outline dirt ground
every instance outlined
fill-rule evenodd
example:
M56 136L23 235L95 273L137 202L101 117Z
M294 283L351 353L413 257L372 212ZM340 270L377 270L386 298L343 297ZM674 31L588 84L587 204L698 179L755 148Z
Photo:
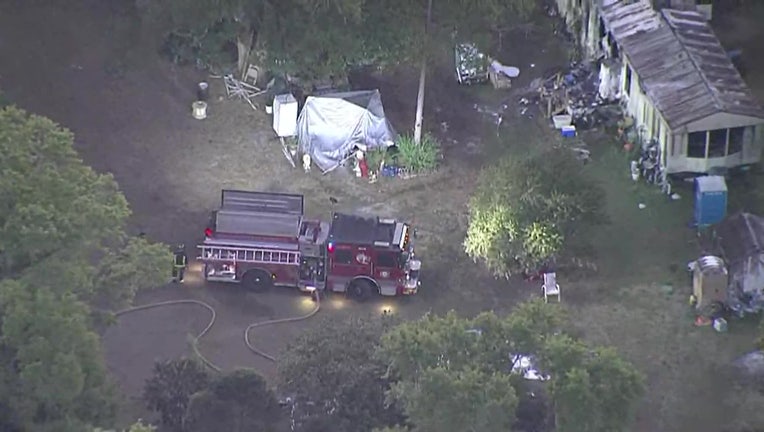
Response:
M263 110L254 111L243 102L223 100L221 80L210 80L213 99L204 122L190 118L196 83L209 78L199 71L174 67L157 58L154 39L145 34L128 2L87 0L60 5L40 1L20 0L0 3L0 86L10 99L30 111L45 115L74 131L77 146L86 162L99 170L113 173L134 209L131 229L168 243L196 244L222 188L304 193L308 213L325 218L334 210L399 217L413 221L419 228L424 284L420 295L405 301L387 300L360 305L329 297L323 304L321 314L376 313L388 307L407 318L454 309L468 316L484 310L506 311L523 298L538 294L538 287L518 281L497 281L463 255L461 247L466 226L467 204L479 166L497 155L545 145L553 138L543 122L507 112L499 129L491 112L516 103L519 88L566 62L564 46L539 29L510 37L498 59L523 71L513 90L503 92L456 86L448 62L435 66L429 76L425 125L444 141L445 164L437 173L405 181L382 181L371 185L339 172L324 176L316 172L307 175L288 166ZM686 228L690 199L670 203L650 189L631 186L627 174L628 163L602 136L592 139L593 169L608 191L608 209L614 223L591 234L598 247L600 273L585 279L563 280L564 298L583 334L591 340L614 345L646 373L651 387L634 430L718 431L739 413L755 426L764 425L754 408L738 402L740 393L718 378L721 365L751 346L752 328L742 324L724 337L692 328L685 305L686 279L666 263L682 264L693 257L693 236ZM216 322L198 348L220 368L252 367L273 378L275 365L250 353L243 344L243 330L252 322L304 314L314 306L308 299L286 289L256 296L227 285L204 285L192 271L184 286L168 286L139 295L136 304L178 299L197 299L210 304L217 311ZM191 354L189 340L209 323L209 314L199 306L184 305L127 314L103 336L106 358L126 398L124 421L147 416L141 409L140 392L155 360ZM386 112L400 132L413 123L416 88L416 71L402 70L392 74L353 76L355 87L380 88ZM276 354L310 322L253 330L251 337L259 348ZM637 210L638 201L648 204L647 210Z

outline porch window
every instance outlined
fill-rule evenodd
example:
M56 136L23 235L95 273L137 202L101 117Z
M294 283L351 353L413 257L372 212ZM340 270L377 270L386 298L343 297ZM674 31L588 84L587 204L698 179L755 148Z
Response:
M625 76L624 89L624 93L628 96L630 96L630 92L632 76L632 71L630 65L626 64Z
M709 131L709 137L708 158L722 157L726 156L727 144L727 133L728 129L718 129Z
M699 132L693 132L688 134L687 157L692 158L706 158L706 142L707 134L704 130Z
M688 133L688 142L687 157L694 158L716 158L730 156L742 152L746 134L747 127L728 128ZM707 145L707 154L706 151L706 143Z
M745 127L737 127L729 129L728 152L726 153L730 155L742 152L743 148L744 137Z

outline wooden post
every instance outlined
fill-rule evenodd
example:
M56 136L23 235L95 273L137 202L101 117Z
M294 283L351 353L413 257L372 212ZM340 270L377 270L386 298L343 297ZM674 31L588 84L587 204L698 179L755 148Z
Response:
M425 91L426 72L427 58L428 52L427 50L429 38L428 31L431 18L432 4L432 0L428 0L427 19L425 29L425 40L423 45L424 49L423 58L420 73L415 122L414 133L414 140L416 144L420 144L422 135L423 111Z

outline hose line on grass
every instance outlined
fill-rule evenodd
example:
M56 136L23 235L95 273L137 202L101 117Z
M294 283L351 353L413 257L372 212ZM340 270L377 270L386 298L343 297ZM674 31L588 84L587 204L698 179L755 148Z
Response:
M252 329L265 326L306 320L312 317L318 313L320 309L320 295L316 292L314 297L316 304L314 309L310 312L304 315L295 317L286 318L264 321L251 324L244 330L244 341L248 349L255 354L275 363L277 360L274 356L270 355L259 349L253 346L250 340L249 334Z
M216 322L216 312L214 308L208 304L204 302L196 300L173 300L141 305L114 312L116 317L134 312L168 306L190 304L200 306L206 309L210 312L210 320L206 327L197 335L192 340L191 345L195 355L209 368L216 372L221 372L222 369L213 363L208 359L199 351L198 346L199 341L207 334Z

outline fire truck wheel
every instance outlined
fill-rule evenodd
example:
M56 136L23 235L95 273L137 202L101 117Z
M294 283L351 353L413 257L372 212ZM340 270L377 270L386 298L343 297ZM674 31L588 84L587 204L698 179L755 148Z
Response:
M374 288L373 284L369 281L364 279L356 279L349 284L348 291L349 295L355 300L361 302L368 300L371 296L373 292Z
M250 270L244 274L242 281L243 286L248 290L255 292L262 292L266 290L270 287L272 283L272 279L270 275L266 272L262 270Z

